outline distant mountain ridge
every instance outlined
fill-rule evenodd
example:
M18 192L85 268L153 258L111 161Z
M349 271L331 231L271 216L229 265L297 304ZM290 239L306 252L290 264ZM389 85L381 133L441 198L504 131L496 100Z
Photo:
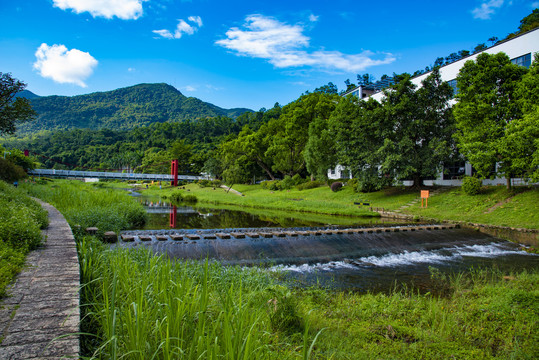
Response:
M42 130L66 130L74 128L79 128L125 130L143 126L147 126L153 123L174 122L221 116L235 118L243 113L253 111L245 108L224 109L196 98L184 96L181 92L172 86L164 83L157 84L140 84L129 87L108 91L75 96L38 96L29 91L21 92L19 96L28 97L38 115L36 120L19 125L17 135L35 132Z

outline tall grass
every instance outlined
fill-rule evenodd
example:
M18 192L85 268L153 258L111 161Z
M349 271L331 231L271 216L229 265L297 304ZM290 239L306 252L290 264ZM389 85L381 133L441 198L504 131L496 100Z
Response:
M81 235L87 227L98 227L100 235L108 231L118 231L128 229L134 226L143 225L146 220L146 214L142 206L131 199L128 194L117 190L106 189L74 181L58 181L51 184L43 185L31 184L25 185L30 193L54 205L64 216L71 226L75 235Z
M284 287L275 285L269 276L255 269L227 268L217 264L190 262L175 262L156 256L145 250L105 250L101 244L86 236L79 244L79 255L81 264L82 296L88 305L83 310L85 331L96 335L84 338L83 345L86 355L97 358L117 359L121 358L142 359L268 359L280 354L285 358L295 355L295 351L279 339L279 334L289 334L286 328L273 329L271 315L281 308L281 302L286 296ZM304 328L294 328L300 339ZM312 351L308 347L305 352Z
M17 273L23 268L27 252L39 246L43 240L40 229L45 228L48 224L48 218L47 213L37 202L30 198L26 192L0 180L0 298L6 295L6 287Z

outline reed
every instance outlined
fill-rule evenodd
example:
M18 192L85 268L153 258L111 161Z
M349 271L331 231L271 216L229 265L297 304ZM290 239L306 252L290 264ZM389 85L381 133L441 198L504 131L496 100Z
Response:
M143 225L146 221L146 214L142 206L131 199L127 193L73 181L56 181L51 185L25 184L25 188L32 194L53 205L62 213L72 228L75 235L81 234L88 227L98 227L100 235L107 231L117 231L128 229L134 226Z
M269 275L256 269L226 268L214 263L176 262L154 255L145 250L107 249L91 238L85 237L79 243L79 255L81 264L82 296L84 303L88 304L84 309L84 332L93 333L98 338L86 337L83 342L86 355L97 358L116 359L126 357L133 359L255 359L276 358L271 355L285 347L278 339L278 333L288 334L288 329L273 330L270 318L273 310L268 307L268 301L279 297L274 294L286 288L274 285ZM308 334L305 342L310 345Z

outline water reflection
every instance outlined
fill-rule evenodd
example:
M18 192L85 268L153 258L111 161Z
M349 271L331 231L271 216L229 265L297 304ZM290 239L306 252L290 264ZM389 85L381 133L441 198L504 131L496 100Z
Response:
M145 208L148 214L148 222L141 230L156 230L169 228L178 229L209 229L230 228L295 227L311 227L331 225L351 226L358 225L395 224L394 220L371 218L314 214L310 213L290 212L262 209L251 209L247 211L243 208L235 206L217 206L211 207L194 205L188 206L176 205L164 200L141 197L137 199ZM397 221L402 224L408 221Z

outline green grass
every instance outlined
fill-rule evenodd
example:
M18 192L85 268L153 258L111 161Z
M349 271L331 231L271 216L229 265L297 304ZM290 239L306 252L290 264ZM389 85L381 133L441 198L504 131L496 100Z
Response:
M359 294L315 288L290 288L277 284L268 273L254 268L246 269L188 262L173 262L165 258L153 256L146 250L105 250L101 244L88 237L78 244L83 283L82 291L84 320L82 331L95 334L84 338L83 345L86 355L94 358L167 359L395 359L532 359L539 352L539 272L505 275L495 270L477 270L468 275L442 276L436 272L441 296L418 294L412 290L394 291L389 294Z
M42 241L41 229L45 228L48 224L47 212L36 202L30 198L26 192L0 180L0 298L6 296L6 287L21 270L24 265L27 253L40 245Z
M100 236L107 231L117 231L128 229L134 226L143 225L146 220L146 214L142 206L136 202L125 192L105 188L101 183L87 184L77 181L57 180L49 184L44 185L32 184L23 184L29 193L55 206L64 216L70 225L75 235L82 234L87 227L98 227Z
M231 204L243 207L293 211L334 215L359 216L378 216L369 210L369 207L382 208L393 211L419 198L419 190L399 188L395 187L372 193L355 193L352 189L345 187L340 191L333 193L327 186L308 190L273 191L263 189L258 185L235 185L234 188L244 194L244 197L231 193L226 193L223 189L201 188L195 184L189 184L183 192L195 194L201 204ZM440 221L446 220L472 222L493 225L535 229L539 229L539 188L517 187L509 191L504 187L492 187L483 187L480 194L472 196L464 194L460 188L441 188L442 191L429 199L428 208L421 208L421 201L401 211L403 213ZM169 196L175 190L169 185L160 190L157 185L147 190L143 189L141 193L159 196ZM369 200L370 206L358 206L353 203L359 200Z
M263 188L259 185L235 185L233 188L245 196L240 196L232 192L227 193L224 189L201 188L195 184L190 184L184 187L183 193L196 195L200 203L213 204L231 204L244 207L305 212L334 215L359 216L379 216L378 214L370 211L368 207L397 207L410 201L416 196L414 192L403 190L396 191L392 189L368 194L357 194L348 186L337 192L332 192L330 188L326 186L301 191L296 189L277 191L271 191ZM144 194L169 197L175 189L167 185L161 191L157 185L140 191ZM354 205L354 201L369 200L371 206L362 206Z
M539 228L539 188L515 188L509 191L504 187L484 187L480 194L471 196L463 193L460 188L455 188L429 198L428 208L421 208L419 203L405 210L406 213L441 220L451 220L503 226L535 229Z

